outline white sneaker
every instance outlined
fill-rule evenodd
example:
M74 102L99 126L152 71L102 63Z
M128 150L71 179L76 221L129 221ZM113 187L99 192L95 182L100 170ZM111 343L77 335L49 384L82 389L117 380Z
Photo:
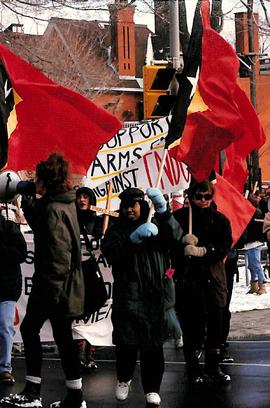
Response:
M63 401L58 401L50 404L50 408L60 408L61 406L61 402ZM82 401L80 408L87 408L87 406L85 401Z
M175 348L178 349L183 348L183 337L181 336L175 340Z
M123 401L127 399L129 393L131 380L127 382L119 382L118 380L115 390L115 396L117 400Z
M161 399L158 393L152 392L150 392L145 395L147 403L150 404L154 405L159 406L161 402Z
M29 393L28 395L24 394L10 394L10 396L2 398L0 401L1 407L11 407L32 408L42 408L42 405L41 398L32 396Z

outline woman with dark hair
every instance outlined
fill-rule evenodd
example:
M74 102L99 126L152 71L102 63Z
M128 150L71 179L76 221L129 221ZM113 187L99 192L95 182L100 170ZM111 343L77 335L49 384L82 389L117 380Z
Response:
M136 363L138 352L140 353L141 378L147 404L152 407L159 406L161 401L159 392L164 370L163 343L166 337L165 324L166 286L170 285L171 294L174 298L173 281L166 278L165 274L169 266L168 254L170 247L181 237L181 230L175 219L167 208L167 204L161 192L155 188L147 188L147 195L154 204L156 212L153 222L146 222L149 211L148 203L144 199L144 192L137 188L128 188L119 195L121 201L120 208L119 220L106 231L101 248L104 255L112 267L112 272L114 280L112 312L113 334L113 341L115 345L116 359L117 383L115 393L116 399L123 401L127 398Z
M76 346L72 336L72 320L82 316L84 304L84 282L81 267L80 233L75 202L75 193L70 184L68 163L59 153L52 153L47 160L39 163L36 168L36 191L42 198L24 197L22 204L25 217L33 231L35 248L34 265L35 269L32 281L32 288L27 305L26 314L21 324L20 329L24 345L26 366L26 385L21 393L12 395L1 400L2 406L25 407L42 407L40 392L41 386L42 347L40 341L40 331L47 318L51 324L55 341L57 345L66 379L67 395L63 401L52 403L50 408L87 408L82 395L82 382L80 370L80 362Z
M208 181L193 183L188 192L190 207L184 207L174 212L174 216L184 231L184 235L174 254L174 265L176 269L176 283L177 311L183 333L183 339L184 345L183 349L188 377L191 383L200 384L206 379L226 383L230 381L230 376L222 372L219 365L220 359L220 351L222 339L222 323L223 311L227 301L227 289L224 265L224 260L230 249L232 242L232 234L229 220L222 214L216 210L216 206L213 202L214 186ZM203 377L199 362L199 351L205 343L205 377ZM192 222L192 234L189 230Z

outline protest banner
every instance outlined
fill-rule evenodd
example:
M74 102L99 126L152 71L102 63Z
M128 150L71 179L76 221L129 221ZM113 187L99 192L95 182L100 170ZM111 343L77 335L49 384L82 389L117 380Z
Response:
M119 209L120 200L118 198L119 193L128 187L137 187L145 191L146 188L155 186L160 164L162 159L162 155L164 150L163 145L158 148L147 153L135 163L111 179L113 191L110 209L115 210ZM164 194L184 190L189 187L190 175L185 164L179 163L167 156L163 174L162 173L161 182L159 187ZM106 182L98 186L93 189L97 199L98 206L105 207L107 196ZM91 188L91 184L86 183L85 185Z
M165 138L167 134L170 121L170 117L165 117L159 119L129 128L122 129L106 144L102 146L95 160L93 161L83 182L87 186L93 189L97 198L97 205L104 208L106 204L107 190L106 183L111 180L113 191L111 205L110 209L114 210L119 208L119 203L118 196L120 192L129 187L137 187L145 190L150 186L155 186L156 180L162 159L164 148ZM190 175L185 164L177 162L168 156L166 160L160 186L162 192L167 194L186 189L189 185L190 179Z
M82 337L86 339L92 344L98 346L112 346L112 337L111 310L112 300L113 280L110 267L103 256L100 251L100 244L97 240L92 240L90 236L89 238L92 245L92 249L98 261L106 286L109 296L109 298L105 305L97 312L91 316L89 321L85 324L82 320L73 323L73 333L75 339ZM32 283L32 278L34 271L34 252L33 235L31 231L24 233L27 244L27 256L26 260L22 265L22 275L23 287L22 294L17 304L19 319L16 328L16 334L13 342L22 342L20 332L18 329L21 322L25 314L28 298L31 291ZM40 336L42 342L47 342L54 341L51 326L47 320L41 330Z

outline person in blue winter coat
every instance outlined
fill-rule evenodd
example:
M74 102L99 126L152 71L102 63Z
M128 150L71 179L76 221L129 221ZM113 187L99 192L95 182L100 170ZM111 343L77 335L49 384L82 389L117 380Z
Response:
M140 358L141 376L142 384L147 404L152 407L159 406L161 401L159 393L164 370L163 343L167 336L166 329L166 306L169 296L174 297L173 279L166 279L165 274L169 267L169 248L181 238L181 228L169 210L162 194L157 188L147 188L147 195L154 205L156 212L153 222L147 222L149 206L144 197L144 192L137 188L128 188L119 195L121 201L118 221L106 231L101 249L106 259L112 266L112 272L114 280L112 313L113 335L113 342L115 346L116 359L117 383L115 393L116 399L123 401L128 397L130 386L133 376L138 353Z

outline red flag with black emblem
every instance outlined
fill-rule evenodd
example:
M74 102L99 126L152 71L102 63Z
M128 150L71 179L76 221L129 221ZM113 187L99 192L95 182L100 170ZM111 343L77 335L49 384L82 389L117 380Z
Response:
M34 170L37 163L48 156L53 151L61 152L70 163L73 173L85 175L90 165L101 146L112 138L122 126L120 121L110 113L83 96L65 87L56 84L32 66L14 54L0 43L0 57L12 83L15 103L16 121L9 135L7 167L12 170Z

